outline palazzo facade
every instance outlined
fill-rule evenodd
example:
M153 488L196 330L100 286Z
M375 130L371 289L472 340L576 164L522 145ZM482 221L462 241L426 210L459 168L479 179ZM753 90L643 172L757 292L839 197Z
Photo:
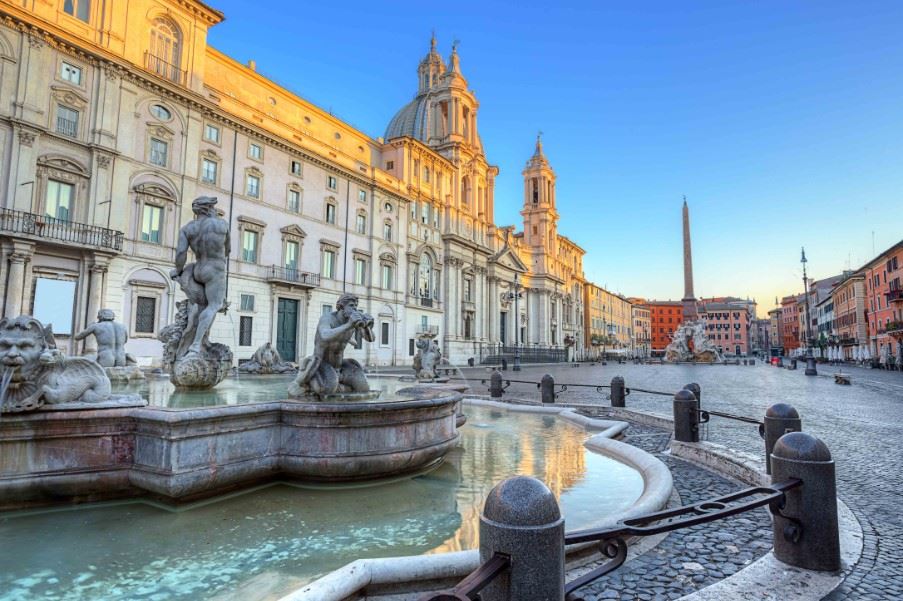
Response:
M479 104L463 75L456 49L444 61L434 43L418 66L416 97L392 118L383 138L373 138L292 93L207 45L207 33L224 15L196 0L133 0L124 4L91 0L52 0L23 4L0 1L0 312L6 317L28 312L53 325L59 346L72 354L92 351L93 338L78 344L71 337L95 319L98 308L111 308L130 331L127 349L145 367L158 364L163 351L156 335L171 319L182 293L169 277L179 230L191 218L191 199L205 194L219 198L218 209L231 225L227 313L215 320L211 338L230 345L240 362L266 341L273 341L285 359L297 361L312 350L314 325L343 292L353 292L376 321L376 342L348 354L372 366L410 365L419 333L436 332L448 360L458 364L478 355L483 345L515 343L584 347L582 248L557 233L554 175L539 143L525 170L524 231L494 225L494 183L500 171L488 161L478 131Z

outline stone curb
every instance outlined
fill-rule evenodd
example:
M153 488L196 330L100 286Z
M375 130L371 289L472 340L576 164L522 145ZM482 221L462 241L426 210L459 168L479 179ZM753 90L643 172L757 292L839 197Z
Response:
M412 583L422 583L418 590L427 591L456 582L470 573L479 565L479 550L471 550L444 554L356 560L283 597L278 601L342 601L356 598L360 592L368 587L409 590ZM628 427L629 423L587 417L579 414L571 408L559 406L518 405L476 398L466 397L463 403L497 408L509 411L553 414L591 430L601 430L584 443L588 449L617 459L639 471L644 479L644 491L634 505L625 512L611 516L592 527L605 527L619 520L661 509L667 504L671 496L673 484L671 473L663 463L650 454L634 446L613 440L609 437L619 435ZM574 545L573 551L581 551L587 545Z
M862 555L864 535L860 524L848 506L838 497L838 511L842 569L838 572L816 572L793 567L776 560L773 550L731 576L692 594L681 597L679 601L720 601L726 599L741 601L784 601L821 599L842 584L844 580ZM753 486L768 486L772 481L764 471L764 458L738 451L711 442L689 443L672 441L670 447L671 455Z

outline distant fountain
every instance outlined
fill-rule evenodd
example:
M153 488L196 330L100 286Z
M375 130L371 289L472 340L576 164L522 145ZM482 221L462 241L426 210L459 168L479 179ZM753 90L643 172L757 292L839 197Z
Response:
M439 377L438 367L440 363L442 355L441 351L435 339L436 334L429 332L424 332L415 343L418 351L413 360L413 369L415 373L415 378L421 382L448 382L447 378L443 379Z
M706 325L704 321L681 322L665 350L665 362L684 362L717 363L723 362L723 358L719 350L708 338L706 334Z

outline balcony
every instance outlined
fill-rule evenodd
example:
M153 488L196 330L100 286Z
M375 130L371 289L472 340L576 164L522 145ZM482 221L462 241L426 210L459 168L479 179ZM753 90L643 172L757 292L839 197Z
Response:
M439 331L439 325L422 325L418 326L417 333L419 335L426 335L437 336Z
M157 56L147 51L145 53L145 68L163 78L181 85L186 85L187 77L187 72Z
M886 293L886 299L888 303L895 302L893 303L899 302L903 302L903 289L894 289Z
M123 245L123 232L106 228L9 209L0 209L0 231L13 234L17 234L44 241L56 241L73 245L98 247L121 252Z
M267 281L272 283L283 284L305 288L314 288L320 285L320 275L291 268L273 265L268 268Z

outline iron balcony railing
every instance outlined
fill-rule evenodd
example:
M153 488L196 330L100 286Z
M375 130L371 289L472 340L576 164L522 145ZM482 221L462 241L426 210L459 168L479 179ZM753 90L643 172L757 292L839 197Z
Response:
M421 325L418 329L418 334L423 334L438 335L439 327L438 325Z
M903 288L897 289L891 290L886 293L886 298L887 302L903 302Z
M287 282L295 285L313 288L319 286L320 282L320 275L313 273L303 271L293 268L275 265L271 265L267 276L269 281Z
M0 212L0 231L31 236L46 240L53 240L72 244L87 245L121 251L123 246L123 232L106 228L16 210L3 208Z
M74 138L78 136L78 121L66 117L58 114L56 122L56 132L66 136Z
M150 71L164 78L181 85L186 85L187 76L187 72L181 69L177 66L147 51L145 53L145 67Z

